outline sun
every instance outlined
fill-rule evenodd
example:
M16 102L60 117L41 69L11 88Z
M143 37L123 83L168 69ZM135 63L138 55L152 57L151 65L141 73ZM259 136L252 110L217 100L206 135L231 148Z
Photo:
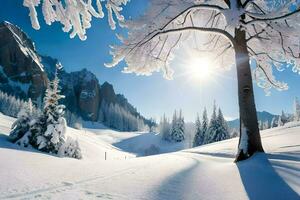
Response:
M195 58L191 59L188 67L190 68L192 77L198 80L207 80L211 77L212 71L211 60L205 57L197 57L199 58Z

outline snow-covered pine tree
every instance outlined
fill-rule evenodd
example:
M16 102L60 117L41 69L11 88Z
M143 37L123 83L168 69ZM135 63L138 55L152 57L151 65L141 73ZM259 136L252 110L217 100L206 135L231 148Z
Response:
M263 130L269 129L269 123L267 119L263 124Z
M170 135L170 125L169 121L166 116L165 114L164 114L160 122L159 129L159 131L161 135L163 140L169 141L171 140Z
M216 109L217 109L216 107L216 103L214 102L212 115L210 120L208 128L205 134L205 144L207 144L213 142L214 142L214 138L216 133L215 133L218 127L217 116Z
M300 121L300 105L299 101L297 97L295 97L294 102L294 121Z
M50 82L45 94L44 101L44 108L43 113L39 120L39 122L35 125L40 126L38 129L34 128L34 135L36 139L35 144L39 150L51 153L57 154L60 148L65 141L66 124L66 120L63 116L64 114L64 110L65 106L58 103L60 99L64 98L64 96L59 94L60 93L59 84L59 80L56 72L55 78Z
M204 145L206 142L206 134L208 129L209 123L208 117L207 115L207 111L206 106L203 111L202 118L202 127L201 127L203 138L204 136L203 143Z
M178 123L178 131L179 131L176 141L179 142L183 141L185 138L185 126L184 117L182 113L182 111L180 108Z
M68 137L66 141L62 145L59 149L58 151L58 155L62 157L68 157L80 159L82 158L82 155L80 147L78 141L73 139L74 138Z
M282 120L282 116L280 115L278 119L277 126L279 127L284 125L284 124Z
M201 127L201 123L200 118L198 112L197 115L195 123L195 135L193 143L193 147L199 146L203 144L204 140L204 135Z
M23 108L19 111L17 120L12 124L11 131L9 136L12 142L14 142L14 143L21 139L27 132L30 132L30 123L32 119L33 111L33 107L31 99L29 99L28 103L24 103L23 106ZM28 145L28 143L23 145Z
M217 134L215 140L214 138L215 143L217 141L223 141L221 140L229 139L230 137L228 128L227 123L224 118L223 114L220 108L219 107L218 112L217 121L219 126L217 130Z
M288 122L288 118L284 111L282 110L281 116L280 116L282 124L283 125Z
M277 127L276 119L277 118L273 117L271 122L271 126L270 127L272 128Z
M184 134L184 118L183 118L181 110L180 109L179 116L177 116L177 114L176 110L175 110L172 121L171 136L171 140L175 142L180 142L184 140L185 139Z
M216 110L217 108L215 103L214 102L213 112L209 127L206 133L206 137L205 141L206 143L210 143L224 140L230 138L227 122L225 120L222 112L220 108L218 110L218 115L216 114Z

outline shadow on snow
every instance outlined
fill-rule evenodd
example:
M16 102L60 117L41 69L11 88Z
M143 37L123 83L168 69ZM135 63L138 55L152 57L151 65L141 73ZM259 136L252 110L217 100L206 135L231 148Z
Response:
M276 164L272 162L271 164L269 160L270 159L290 160L292 158L289 156L285 156L278 154L279 155L272 154L268 154L258 153L252 158L248 160L237 163L237 165L240 175L243 184L248 196L250 200L263 200L270 199L275 200L280 199L299 200L300 198L298 194L289 186L275 170ZM294 170L300 170L299 169L292 169Z

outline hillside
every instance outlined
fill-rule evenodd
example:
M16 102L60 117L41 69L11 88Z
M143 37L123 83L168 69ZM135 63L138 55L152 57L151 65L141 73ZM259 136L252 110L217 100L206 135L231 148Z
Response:
M267 154L258 154L248 160L237 164L233 163L238 141L237 138L182 151L152 156L135 158L133 154L127 153L109 144L107 140L123 142L136 134L127 132L127 138L117 132L103 128L96 134L92 133L87 130L80 131L69 128L68 134L79 139L84 158L80 160L65 158L61 158L27 149L21 148L6 141L10 126L14 119L0 114L0 199L105 199L132 200L136 199L151 200L157 200L162 199L166 200L225 199L253 199L257 200L280 199L299 200L300 186L299 180L300 174L300 127L295 124L283 127L262 131L262 141ZM98 135L106 136L106 141ZM108 152L106 161L103 155Z

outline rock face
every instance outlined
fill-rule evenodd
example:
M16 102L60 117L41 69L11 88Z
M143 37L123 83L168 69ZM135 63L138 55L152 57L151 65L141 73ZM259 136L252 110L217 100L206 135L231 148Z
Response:
M33 42L28 38L26 34L17 27L7 22L2 22L0 25L0 75L0 89L5 92L10 93L23 98L29 97L36 101L37 103L41 103L41 98L47 85L47 76L43 69L43 65L41 63L41 59L37 53L34 46Z
M69 73L63 72L60 74L61 82L61 86L63 93L66 97L65 102L66 106L70 109L70 111L78 114L84 118L88 120L95 121L98 119L98 112L100 104L100 87L99 82L95 75L89 71L85 69L77 72L73 72Z
M58 75L60 79L60 84L61 92L65 97L62 102L70 112L75 114L85 120L98 121L98 113L102 100L105 100L108 104L113 103L117 103L132 114L144 120L147 125L150 121L141 116L137 111L127 100L123 95L116 94L112 85L106 82L101 86L95 75L91 72L85 69L78 71L69 73L63 70L59 61L49 56L39 55L35 48L34 44L28 36L18 27L8 22L2 22L0 25L0 90L23 99L31 98L41 107L45 90L49 81L53 79L57 68L60 68Z

